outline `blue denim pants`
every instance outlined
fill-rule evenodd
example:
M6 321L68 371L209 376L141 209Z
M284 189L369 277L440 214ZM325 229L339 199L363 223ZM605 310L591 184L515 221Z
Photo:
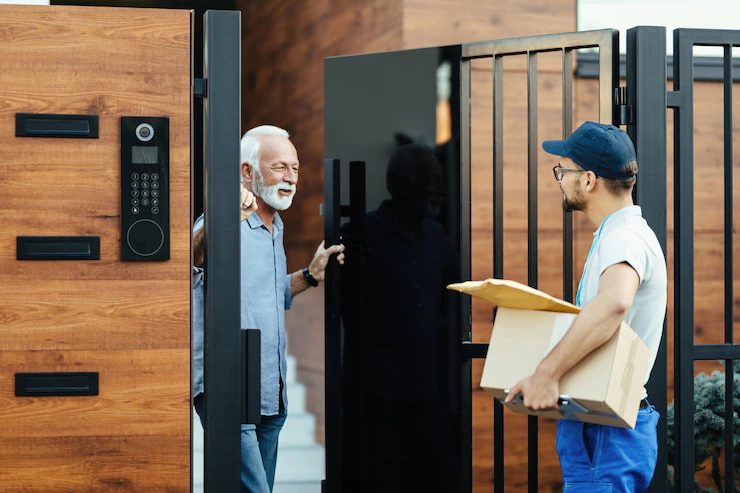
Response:
M556 444L562 470L564 484L563 493L643 493L648 487L653 476L657 460L657 433L656 429L660 415L649 403L646 408L639 410L635 430L564 420L558 421Z
M285 409L281 404L279 414L275 416L262 416L260 425L241 425L241 493L271 493L273 489L277 459L279 434L284 424L287 414ZM202 426L204 423L204 401L202 392L193 401L195 409L199 416Z

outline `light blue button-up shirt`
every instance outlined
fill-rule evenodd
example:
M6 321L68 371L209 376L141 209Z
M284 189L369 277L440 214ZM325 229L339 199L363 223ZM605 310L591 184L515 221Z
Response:
M282 398L286 410L288 405L285 383L287 367L285 357L286 344L285 327L285 310L290 308L292 297L283 242L284 225L279 215L275 213L272 235L256 213L241 223L241 328L255 328L261 331L261 415L272 416L279 414L280 381L283 382ZM203 269L194 268L193 301L193 397L204 391L203 369L204 365L204 296ZM194 231L202 228L204 219L202 215L195 222Z

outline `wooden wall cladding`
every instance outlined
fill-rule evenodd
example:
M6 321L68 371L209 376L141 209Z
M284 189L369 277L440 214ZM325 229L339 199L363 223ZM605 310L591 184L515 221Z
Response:
M572 0L535 0L524 2L515 0L404 0L403 35L404 48L443 45L553 33L571 32L576 30L576 2Z
M118 9L114 8L1 6L0 49L0 221L4 224L0 236L0 378L0 491L68 492L93 491L190 491L190 272L191 18L188 10ZM168 116L170 120L170 178L171 260L162 262L120 262L120 116ZM99 235L102 255L98 261L17 261L15 242L18 235ZM16 398L13 391L15 372L57 372L91 371L100 373L99 396ZM15 112L100 115L100 139L15 138Z

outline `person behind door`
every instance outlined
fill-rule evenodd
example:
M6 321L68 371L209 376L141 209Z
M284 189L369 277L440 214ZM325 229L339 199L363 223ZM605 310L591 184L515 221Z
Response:
M331 256L336 254L339 262L344 263L343 245L335 245L325 249L323 241L309 266L301 271L288 274L283 241L284 226L278 212L289 209L295 195L299 169L297 152L285 130L267 125L251 129L241 139L241 176L243 183L241 194L241 325L245 328L258 328L261 332L261 424L241 425L241 491L251 493L269 493L273 490L278 448L278 437L287 415L287 403L284 313L291 305L293 297L324 279L326 268ZM196 263L193 293L194 372L193 387L194 405L202 423L204 422L203 347L203 267L203 215L196 220L194 227L194 258Z
M557 408L560 378L577 363L612 337L624 319L650 348L650 360L644 382L648 380L658 352L666 313L667 287L666 260L657 238L642 216L641 207L633 205L632 194L638 168L633 144L625 132L611 125L586 122L566 140L545 141L542 145L546 152L560 157L554 173L563 195L562 207L566 211L582 211L597 227L578 288L576 302L582 309L565 336L538 366L534 374L517 383L510 391L507 402L519 394L523 395L524 405L533 410ZM643 493L652 479L657 459L657 425L660 415L647 401L647 394L644 390L635 430L563 420L558 422L556 443L562 470L565 493Z
M400 146L391 156L386 171L386 183L390 198L365 215L364 220L354 217L342 227L342 235L349 257L342 271L343 372L342 376L343 426L343 491L355 493L453 493L460 487L447 388L450 369L446 316L450 316L445 302L446 286L458 278L459 257L438 218L443 215L446 192L443 168L431 148L418 144Z

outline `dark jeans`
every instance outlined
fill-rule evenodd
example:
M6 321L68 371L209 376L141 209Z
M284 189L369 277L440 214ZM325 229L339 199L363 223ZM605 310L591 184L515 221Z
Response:
M241 425L241 493L271 493L273 489L277 459L278 445L278 437L287 416L287 413L281 402L280 413L276 416L262 416L260 424ZM200 393L194 400L194 407L200 418L202 426L204 422L204 394Z

